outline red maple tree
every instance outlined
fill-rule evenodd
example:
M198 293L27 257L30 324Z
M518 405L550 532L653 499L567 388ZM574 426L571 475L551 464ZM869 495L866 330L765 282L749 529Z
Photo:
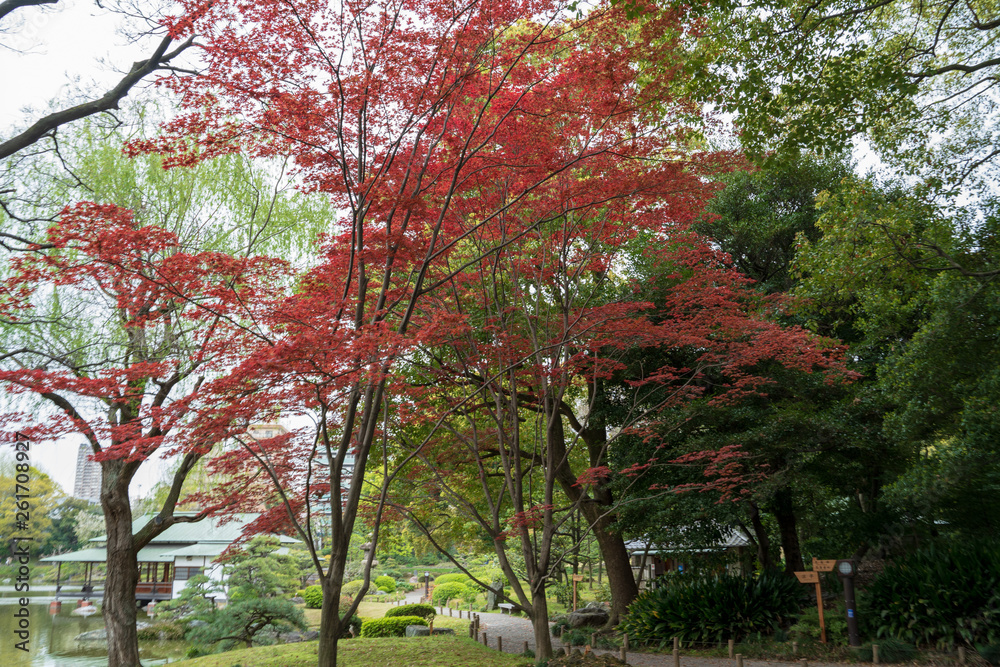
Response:
M138 577L137 552L174 523L201 520L213 507L193 517L173 514L187 474L219 437L203 430L194 438L191 429L202 403L204 379L223 373L239 354L252 322L246 322L244 304L258 300L280 285L284 263L261 258L241 259L214 252L188 253L174 233L137 223L131 211L107 204L82 203L64 210L44 242L11 259L7 278L0 284L0 312L5 328L0 381L12 393L32 396L48 406L40 423L24 425L24 415L5 414L5 427L20 423L20 431L38 441L72 434L84 436L102 472L100 498L107 534L107 573L103 605L111 665L138 665L135 592ZM135 534L128 489L139 468L152 457L177 456L180 460L159 515Z
M413 356L420 380L430 388L423 420L445 420L418 454L422 463L410 473L441 493L491 537L518 604L536 621L536 645L545 651L548 614L543 590L567 556L554 546L557 532L578 510L598 542L612 591L612 623L638 593L623 538L614 528L616 500L610 490L609 450L627 437L654 437L677 407L711 390L716 400L732 400L747 393L767 391L768 377L760 372L762 362L775 362L807 372L823 371L833 379L845 377L838 352L802 330L779 326L770 315L774 307L728 266L728 259L688 229L710 189L698 178L699 160L677 158L667 165L648 166L626 182L649 184L648 189L624 190L612 171L568 174L536 193L531 205L505 217L500 247L484 241L476 246L495 248L452 282L443 297L450 311L464 313L468 326L437 347L428 346ZM702 453L713 460L714 485L735 489L749 480L734 464L734 452ZM643 281L655 277L670 284L656 304L639 299ZM482 185L469 207L490 206L492 196L502 196L503 180L492 186ZM523 588L510 562L509 548L523 558L527 588ZM647 350L650 358L624 382L615 378ZM563 197L577 186L594 198L585 207L580 199ZM611 390L619 407L609 411ZM424 512L411 506L411 513L418 521Z
M331 550L330 562L313 555L324 593L318 663L333 666L343 621L353 609L337 610L349 537L365 494L363 474L374 452L392 445L393 424L420 410L420 392L396 375L399 361L421 346L432 346L463 329L464 316L444 294L500 248L529 239L535 229L572 211L615 207L614 200L670 194L678 208L701 201L704 189L695 172L683 175L698 160L680 159L688 136L679 120L697 109L670 97L665 83L636 68L636 50L668 52L678 24L669 13L622 32L623 10L599 8L579 18L575 2L475 0L462 4L408 0L339 3L289 2L240 3L189 1L171 28L179 38L195 30L206 60L204 75L170 82L188 109L159 140L135 145L132 149L159 151L175 166L238 150L254 156L292 155L307 189L328 193L344 215L332 223L318 265L303 277L297 293L259 315L269 334L231 376L211 385L221 404L211 429L229 428L233 437L253 421L291 413L311 416L313 426L280 440L243 441L218 464L240 481L225 489L250 504L281 500L268 520L293 527L313 549L316 530L323 525ZM664 173L692 191L663 191ZM273 494L256 484L261 469L275 486ZM384 502L385 487L371 497Z

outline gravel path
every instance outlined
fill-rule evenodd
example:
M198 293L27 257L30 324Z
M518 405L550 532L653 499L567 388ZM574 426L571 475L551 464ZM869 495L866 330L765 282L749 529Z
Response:
M485 631L488 646L496 650L498 637L502 639L502 648L505 653L522 654L526 641L529 648L534 650L535 644L532 624L528 619L499 613L490 613L480 612L480 642ZM627 664L643 667L674 667L672 655L632 652L626 655ZM680 655L681 667L735 667L735 661L721 658L706 658ZM759 660L743 660L743 667L802 667L800 663ZM414 591L406 594L406 603L419 603L423 591ZM810 662L808 667L846 667L841 663L828 663ZM553 637L552 642L554 651L563 651L563 646L558 638ZM448 612L446 608L438 608L438 615L446 616ZM599 650L595 653L618 653L611 651Z

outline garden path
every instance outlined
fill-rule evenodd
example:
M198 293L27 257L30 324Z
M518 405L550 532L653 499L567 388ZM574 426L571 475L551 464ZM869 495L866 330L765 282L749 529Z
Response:
M485 632L488 644L492 648L497 648L497 637L502 638L502 648L505 653L522 654L526 641L529 648L533 650L535 645L532 625L528 619L499 613L484 613L480 614L480 633ZM628 653L626 659L628 664L638 667L674 667L672 655L667 654L642 653L633 651ZM681 655L681 667L735 667L735 661L730 659L687 656ZM801 663L744 659L743 667L802 667ZM420 602L423 590L406 593L406 603L415 603ZM809 662L809 667L844 667L843 663L831 663ZM563 651L563 646L557 638L552 637L554 651ZM447 615L447 609L438 607L438 615ZM613 651L597 650L596 653L618 653Z

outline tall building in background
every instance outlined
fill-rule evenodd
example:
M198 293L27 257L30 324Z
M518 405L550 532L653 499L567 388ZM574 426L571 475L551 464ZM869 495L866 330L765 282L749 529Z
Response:
M74 484L73 497L96 503L100 503L101 477L101 468L99 464L88 457L93 453L88 444L84 443L79 446L77 459L75 480Z

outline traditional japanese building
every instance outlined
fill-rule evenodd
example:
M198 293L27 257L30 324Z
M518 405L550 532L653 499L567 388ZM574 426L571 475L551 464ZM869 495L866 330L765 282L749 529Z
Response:
M174 524L139 551L137 558L139 569L139 582L136 588L136 599L142 604L177 597L190 578L202 573L222 584L219 600L226 600L223 566L214 561L241 536L244 527L260 515L247 513L224 518L210 517L198 522ZM40 560L57 564L56 597L80 598L101 597L103 580L98 578L101 567L106 561L106 535L91 539L94 546L78 551L45 558ZM83 586L61 584L62 563L84 563L85 579ZM154 515L144 515L133 522L133 534L153 519ZM275 536L285 545L299 541L285 536ZM195 513L178 513L190 516Z

